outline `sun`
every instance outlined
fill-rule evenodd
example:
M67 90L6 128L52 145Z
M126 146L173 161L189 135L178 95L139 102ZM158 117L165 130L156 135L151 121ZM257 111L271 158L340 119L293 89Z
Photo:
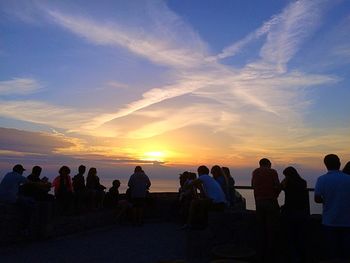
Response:
M150 152L145 152L142 159L148 161L164 161L164 159L166 156L165 152L161 151L148 151Z

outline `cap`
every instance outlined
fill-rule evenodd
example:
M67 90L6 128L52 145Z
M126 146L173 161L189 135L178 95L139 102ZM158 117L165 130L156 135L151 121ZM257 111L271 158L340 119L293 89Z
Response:
M24 168L21 164L16 164L13 168L13 171L22 171L20 172L27 170L25 169Z

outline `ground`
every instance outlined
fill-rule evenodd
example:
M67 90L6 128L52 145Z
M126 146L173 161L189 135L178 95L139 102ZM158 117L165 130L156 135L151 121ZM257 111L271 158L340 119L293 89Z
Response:
M64 237L38 242L13 245L6 247L0 248L0 262L58 262L62 263L67 262L87 262L150 263L156 263L160 261L181 259L185 259L185 235L184 231L180 231L177 225L170 223L148 223L142 227L124 226L117 225Z

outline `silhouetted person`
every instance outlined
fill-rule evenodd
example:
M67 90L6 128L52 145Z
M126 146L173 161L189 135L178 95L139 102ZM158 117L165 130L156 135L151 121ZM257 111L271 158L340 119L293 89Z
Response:
M0 184L0 200L4 202L11 203L16 203L17 200L19 196L19 190L20 186L28 182L28 180L22 175L25 170L22 165L18 164L13 167L13 168L12 172L7 173L2 180Z
M219 183L224 193L225 193L226 200L229 204L231 199L229 190L228 179L220 166L216 165L214 165L211 169L211 174L212 174L214 179Z
M85 191L86 189L84 174L85 174L86 168L84 165L80 165L78 169L78 174L76 174L73 178L73 188L75 193L77 193Z
M95 209L99 209L103 207L103 201L105 193L104 191L106 187L100 184L100 181L98 176L97 175L97 169L93 167L89 169L86 182L86 186L89 192L89 194L91 198L91 207Z
M112 187L110 188L106 194L104 201L104 206L108 208L117 208L119 200L119 193L120 181L118 180L114 180L112 183Z
M53 182L52 185L54 187L54 191L57 203L58 212L62 214L69 214L72 212L73 198L73 190L71 178L69 174L71 173L70 168L66 166L62 166L59 170L59 176L56 177Z
M85 183L84 173L85 175L86 168L83 164L78 167L78 174L75 175L72 180L73 182L73 187L75 199L75 206L78 212L80 212L85 208L88 201L88 195Z
M26 184L22 186L20 192L25 196L30 197L37 201L53 201L53 196L47 193L49 192L51 187L51 183L48 182L48 178L45 177L41 179L40 177L42 170L43 169L39 166L35 166L32 168L32 172L31 174L27 176L28 182L39 183L41 184Z
M19 190L22 185L29 185L40 184L38 183L31 182L22 175L25 170L21 164L16 164L13 168L12 172L7 173L2 180L0 184L0 201L10 204L16 205L20 207L22 215L21 220L22 225L25 235L28 235L30 231L30 226L32 222L33 216L32 218L34 208L36 207L34 199L29 197L24 196L19 193Z
M283 170L283 174L285 175L285 179L281 183L281 187L285 194L285 202L282 207L282 219L286 230L289 252L289 257L292 263L306 262L305 253L306 225L308 217L310 213L309 198L306 181L302 179L296 169L290 166Z
M143 223L143 216L146 199L151 183L148 177L144 172L140 166L136 166L134 170L134 174L129 178L128 185L130 189L130 194L131 202L133 206L132 211L133 209L133 218L134 224L138 225L142 225Z
M188 219L189 211L192 200L198 198L197 192L195 187L190 185L196 178L196 174L191 172L185 171L184 173L180 174L180 187L179 191L180 211L180 220L182 225L186 224Z
M328 171L328 172L318 178L315 188L315 202L323 204L322 222L326 239L325 248L328 253L328 258L333 259L337 258L344 259L350 259L350 252L349 248L350 240L350 176L344 173L339 170L341 165L339 157L334 154L329 154L324 157L324 163Z
M197 187L200 191L202 196L200 199L196 199L192 200L189 213L188 223L188 227L201 228L206 226L207 222L208 210L220 211L224 211L227 204L225 194L222 189L220 185L213 177L209 176L209 169L205 166L199 166L197 170L199 177L191 182L187 187Z
M252 174L252 186L254 190L254 194L256 206L257 225L258 229L259 247L259 257L262 262L276 262L276 255L275 251L277 247L277 240L279 225L279 206L277 198L280 192L280 184L277 172L271 168L271 163L268 159L264 158L259 161L260 167L254 170Z
M230 197L229 202L231 207L235 207L235 198L236 194L235 185L235 181L230 172L229 168L227 167L222 167L222 170L226 177L228 182L228 185L229 199Z
M350 161L348 162L347 162L342 171L344 173L350 175Z

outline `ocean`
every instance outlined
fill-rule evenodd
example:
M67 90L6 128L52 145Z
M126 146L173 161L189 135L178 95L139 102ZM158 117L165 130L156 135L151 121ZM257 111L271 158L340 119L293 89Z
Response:
M170 179L153 179L151 188L149 192L178 192L179 185L178 180ZM239 189L238 192L246 199L246 203L247 209L255 210L255 203L253 194L253 190L245 190ZM318 204L314 202L313 192L309 192L310 210L311 214L322 214L322 205ZM121 182L120 193L125 193L127 186L127 179L120 179ZM106 186L111 186L113 180L105 178L106 179L101 179L101 183ZM284 201L284 194L282 191L278 199L280 205L283 205Z

